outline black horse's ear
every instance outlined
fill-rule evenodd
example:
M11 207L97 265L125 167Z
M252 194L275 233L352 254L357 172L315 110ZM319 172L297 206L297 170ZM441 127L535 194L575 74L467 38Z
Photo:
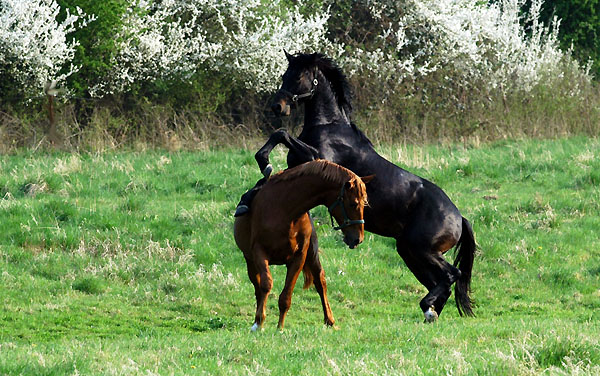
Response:
M361 180L366 184L373 180L375 178L375 174L373 174L368 176L362 177L361 176Z
M290 55L284 48L284 52L286 57L289 63L290 61L291 63L291 61L293 57L294 56Z

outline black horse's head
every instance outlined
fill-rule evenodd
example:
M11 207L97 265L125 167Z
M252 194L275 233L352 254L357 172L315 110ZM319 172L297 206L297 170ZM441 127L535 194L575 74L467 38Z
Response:
M277 116L289 116L292 108L298 104L312 99L314 95L326 85L331 88L330 92L336 97L338 106L348 115L350 115L351 109L351 96L350 87L345 76L336 64L329 58L324 55L319 53L290 55L287 51L284 51L289 63L288 67L282 78L282 84L280 89L276 94L274 102L271 107Z

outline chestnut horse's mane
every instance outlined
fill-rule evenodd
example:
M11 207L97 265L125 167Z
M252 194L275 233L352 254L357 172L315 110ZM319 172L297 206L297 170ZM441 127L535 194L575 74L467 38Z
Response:
M341 185L351 180L359 177L349 169L323 159L305 163L290 169L282 171L272 176L269 181L271 183L276 183L280 181L288 181L301 176L308 176L315 175L333 183ZM366 190L364 184L361 183L362 187L360 191L362 200L366 201Z

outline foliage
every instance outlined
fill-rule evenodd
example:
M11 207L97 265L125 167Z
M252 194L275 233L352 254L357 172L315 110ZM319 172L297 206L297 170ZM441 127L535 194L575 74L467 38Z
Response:
M555 374L597 375L600 370L600 240L596 234L600 223L600 142L597 138L581 137L567 139L504 141L482 145L377 145L377 149L392 161L440 185L472 223L480 247L475 259L473 287L477 318L460 318L451 299L436 325L425 325L417 302L427 293L397 254L394 240L369 234L357 250L347 250L339 234L330 228L326 207L314 211L329 297L338 330L324 327L320 301L314 289L296 291L284 333L277 332L277 297L285 277L285 267L272 267L275 288L269 301L264 333L250 333L255 309L254 293L241 252L236 249L231 233L232 215L239 196L261 176L251 151L238 149L169 152L164 150L147 150L73 153L21 150L0 158L0 347L0 374L321 374L458 375L491 374L524 375ZM285 151L276 149L272 161L277 169L285 167Z
M521 13L527 3L523 0L505 0L490 4L468 0L448 1L366 1L359 9L352 9L351 14L369 13L365 27L375 42L362 44L364 32L360 29L343 41L354 49L347 60L350 66L349 72L367 73L378 83L387 82L388 96L395 95L398 87L408 81L422 78L433 72L441 71L437 81L450 96L463 89L478 89L488 92L499 90L503 92L519 91L527 92L541 83L552 87L552 80L567 72L577 72L586 80L588 74L558 48L558 21L547 27L538 22L543 1L534 1L526 13Z
M115 68L114 64L115 56L118 50L117 46L118 40L117 33L122 27L122 19L127 7L127 0L106 0L102 1L88 0L57 0L64 11L70 10L71 12L79 7L84 13L94 15L95 19L84 28L78 28L69 34L70 38L78 43L73 59L73 64L81 68L67 79L68 85L73 91L76 96L85 96L91 88L100 85L102 81L111 76Z
M268 97L277 87L287 63L283 52L325 52L339 63L357 90L356 117L370 117L370 125L385 117L404 130L410 120L417 129L428 127L427 119L453 118L450 133L468 134L474 121L471 117L494 108L515 109L508 102L530 102L537 92L553 91L558 103L575 103L577 108L598 97L586 65L581 66L569 51L559 48L560 19L549 20L544 1L504 0L491 2L464 0L357 0L335 1L187 0L113 0L100 2L88 0L28 0L24 2L1 0L0 30L6 30L0 36L0 67L0 100L5 124L22 123L23 133L0 129L0 138L9 139L10 145L29 143L31 138L15 140L9 138L21 133L28 136L44 122L43 112L33 116L29 113L46 109L21 104L40 97L47 81L59 81L60 98L75 104L57 105L58 116L67 124L57 124L65 139L77 138L99 113L110 113L113 124L125 119L117 137L131 138L178 128L175 118L196 112L194 118L228 128L241 126L251 131L276 128L286 123L266 116ZM162 105L167 106L164 113L177 112L167 125L158 122L165 116L144 119L144 125L132 123ZM590 107L570 123L594 123L600 105L592 101ZM113 136L114 125L97 133ZM561 111L574 113L573 107L564 107ZM503 115L495 112L496 120L500 122Z
M577 57L582 64L587 64L590 59L593 61L593 72L596 77L600 77L600 1L596 0L571 0L567 1L545 0L540 16L541 20L547 23L555 17L561 20L561 26L559 32L559 37L561 45L564 50L569 50L572 48L573 56Z
M247 87L256 92L274 89L277 82L275 72L281 72L286 64L281 50L285 47L304 51L321 45L327 13L304 17L298 6L284 9L284 0L273 1L267 6L257 1L167 1L163 2L135 1L131 3L122 20L124 26L118 34L117 53L114 57L115 70L105 82L92 88L92 95L99 95L130 90L146 82L153 82L157 80L188 81L200 70L209 70L234 77L238 85Z
M560 73L556 67L568 57L558 47L558 22L546 28L539 21L543 1L535 0L523 16L525 0L505 0L490 4L468 0L452 1L409 0L402 2L383 0L365 0L310 7L301 2L296 5L280 0L265 4L260 1L171 0L159 2L143 0L115 0L100 3L87 0L61 0L64 22L57 28L55 23L60 7L52 0L32 2L43 15L27 19L24 10L7 1L2 24L4 28L33 29L27 22L37 18L35 30L58 29L60 41L54 46L40 45L29 53L39 59L46 54L51 54L53 72L29 79L29 87L40 86L41 79L64 79L80 68L72 69L58 77L58 71L74 63L84 68L70 83L76 91L88 90L93 97L126 92L160 80L189 82L199 69L214 71L233 77L234 82L254 92L273 91L286 64L281 50L302 51L318 50L327 52L340 61L350 76L357 74L371 75L384 82L392 80L399 83L439 70L445 71L447 79L460 85L475 86L484 81L492 90L498 87L528 91L543 79ZM70 10L96 16L89 26L76 25L77 16L70 16ZM34 36L14 32L2 42L8 46L11 38L23 45ZM329 22L331 5L339 14ZM18 69L19 64L13 62L12 69ZM16 50L11 56L21 56ZM364 38L363 30L370 31Z

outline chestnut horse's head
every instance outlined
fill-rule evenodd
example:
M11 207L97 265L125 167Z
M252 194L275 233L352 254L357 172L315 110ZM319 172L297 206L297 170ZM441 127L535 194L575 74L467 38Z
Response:
M373 176L362 178L357 176L348 181L343 185L337 198L332 205L329 206L328 210L331 216L332 226L342 231L344 235L343 241L352 249L362 242L364 238L364 221L363 217L364 211L364 207L367 203L367 197L365 184L371 180ZM336 227L333 222L333 217L339 225Z

